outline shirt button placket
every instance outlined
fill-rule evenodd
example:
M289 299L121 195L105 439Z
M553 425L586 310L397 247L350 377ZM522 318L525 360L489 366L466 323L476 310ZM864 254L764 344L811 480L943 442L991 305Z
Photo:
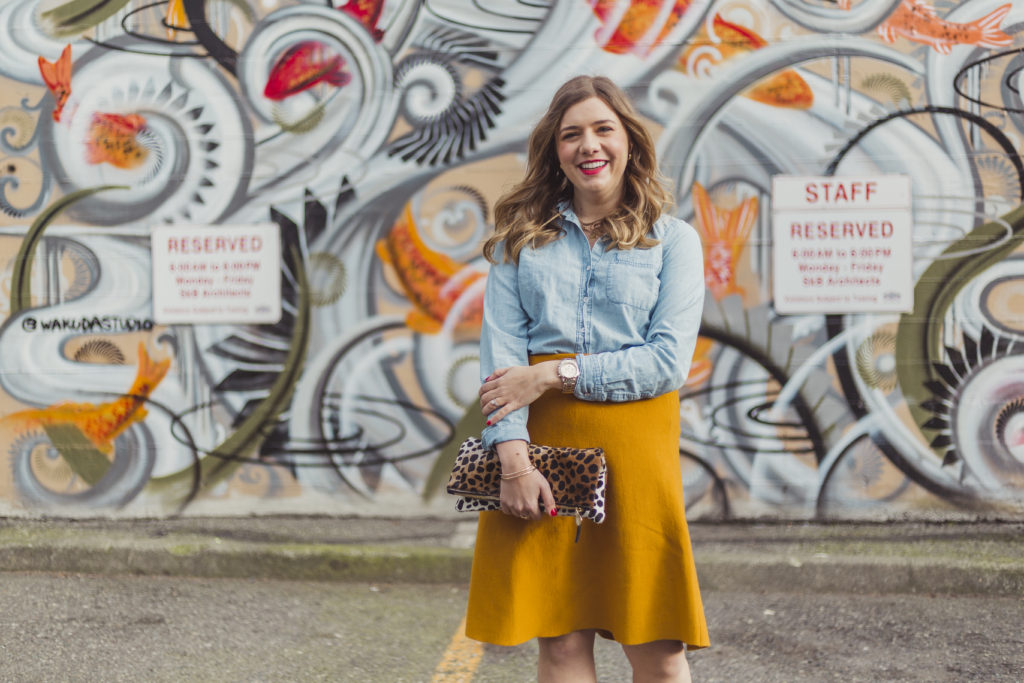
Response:
M587 320L589 313L590 298L589 293L591 281L592 265L592 252L588 251L587 256L587 264L584 270L584 279L582 291L583 295L580 307L579 326L577 337L580 351L585 353L587 344L586 336Z

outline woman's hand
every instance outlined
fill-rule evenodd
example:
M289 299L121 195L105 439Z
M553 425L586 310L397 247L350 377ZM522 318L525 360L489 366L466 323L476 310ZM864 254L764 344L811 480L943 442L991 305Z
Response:
M507 514L533 520L541 519L545 513L550 514L555 508L555 503L550 486L545 477L537 470L525 476L501 481L500 496L501 510ZM540 505L543 501L543 513Z
M558 361L547 361L530 366L516 366L497 369L482 385L479 391L482 412L488 416L487 425L493 425L510 413L533 402L546 391L561 386L557 374Z
M555 510L555 501L547 479L537 470L523 476L502 480L500 491L500 506L504 513L524 519L540 519L543 515L539 504L543 502L543 510L548 513ZM502 474L507 475L522 471L530 467L527 443L521 439L497 443L496 448L502 468Z

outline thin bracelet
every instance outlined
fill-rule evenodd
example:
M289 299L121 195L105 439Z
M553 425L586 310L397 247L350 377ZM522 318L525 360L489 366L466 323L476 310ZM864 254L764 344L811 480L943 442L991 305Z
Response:
M508 476L512 477L516 476L520 476L531 471L536 466L530 461L527 466L520 470L505 474L504 472L501 476L503 477Z
M512 473L506 474L501 474L501 480L505 481L514 479L522 477L528 475L537 470L536 466L531 464L527 467L521 470Z

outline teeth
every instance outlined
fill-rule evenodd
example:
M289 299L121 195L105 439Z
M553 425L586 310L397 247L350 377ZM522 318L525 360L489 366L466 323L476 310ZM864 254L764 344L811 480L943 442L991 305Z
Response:
M594 161L592 162L585 162L581 164L581 168L588 170L598 168L604 165L607 162L601 161Z

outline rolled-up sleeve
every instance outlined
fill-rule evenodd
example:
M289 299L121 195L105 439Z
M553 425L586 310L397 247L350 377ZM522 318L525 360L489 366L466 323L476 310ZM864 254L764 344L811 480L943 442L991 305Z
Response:
M481 383L498 368L528 365L528 319L520 301L518 282L518 269L515 263L501 261L505 245L501 244L494 250L499 262L491 266L486 283L480 344L480 379ZM483 429L481 439L485 447L491 448L497 443L517 439L530 440L527 428L528 407L523 407L510 413L497 423Z
M627 401L654 397L680 388L687 378L696 344L703 310L705 291L702 247L696 230L681 222L670 227L662 240L663 248L662 268L659 274L660 288L651 316L644 344L614 351L578 356L580 374L575 393L579 399L594 401Z

